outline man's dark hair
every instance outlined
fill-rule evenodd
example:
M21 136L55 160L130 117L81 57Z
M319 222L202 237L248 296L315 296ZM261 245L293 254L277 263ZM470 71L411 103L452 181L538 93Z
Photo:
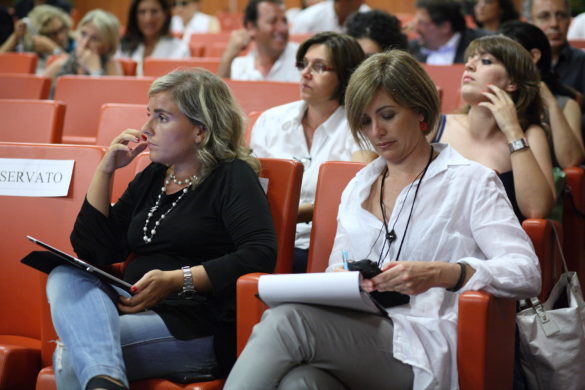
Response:
M278 5L282 5L282 1L278 0L250 0L247 5L244 11L243 22L245 28L249 22L256 26L258 18L258 5L263 2L270 3Z
M398 18L384 11L378 10L371 10L371 11L355 13L348 21L346 26L347 34L357 39L368 38L377 43L383 51L396 48L406 50L408 45L406 36L402 32L401 23Z
M425 9L428 13L433 23L439 25L448 22L450 23L454 32L461 32L465 30L466 24L462 11L460 2L453 0L417 0L415 3L415 8Z

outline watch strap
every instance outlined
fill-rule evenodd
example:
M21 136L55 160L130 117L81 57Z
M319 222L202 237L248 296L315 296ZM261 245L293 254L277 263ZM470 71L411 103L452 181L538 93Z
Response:
M191 266L182 266L183 276L183 286L182 290L179 294L182 298L191 299L196 292L196 290L193 283L193 279L191 270Z
M508 144L510 154L525 149L529 147L528 143L525 137L523 137L513 141Z

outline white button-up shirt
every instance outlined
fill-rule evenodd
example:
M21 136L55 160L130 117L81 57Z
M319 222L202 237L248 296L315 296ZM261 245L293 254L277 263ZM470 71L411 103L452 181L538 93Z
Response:
M456 262L463 261L475 269L473 276L456 294L443 288L432 288L421 294L411 296L410 304L389 308L388 312L394 323L393 349L394 357L414 368L414 389L458 389L457 360L457 301L459 293L469 290L484 290L496 296L516 298L536 296L540 290L540 272L538 260L528 237L519 224L503 187L495 172L475 162L469 161L445 144L434 144L435 150L441 152L430 165L422 183L416 181L407 197L408 186L399 194L388 223L397 235L384 262L394 260L406 226L416 186L420 187L399 260ZM348 250L351 259L365 259L378 260L385 236L382 222L361 206L368 196L372 185L384 170L387 161L380 157L360 171L343 192L338 215L338 228L328 270L342 266L341 250ZM400 214L403 203L405 210Z
M430 65L450 65L454 63L455 58L458 44L461 38L461 33L456 33L442 46L436 50L430 50L425 48L421 48L421 53L428 55L425 62Z
M322 163L328 161L349 161L353 152L360 150L352 137L347 121L344 108L341 106L322 124L314 132L311 149L309 150L301 121L307 109L305 101L298 101L273 108L264 112L257 120L252 130L250 145L255 156L260 157L294 159L302 162L304 166L300 203L313 203L314 201L319 168ZM310 235L311 223L298 223L297 227L295 247L303 249L308 248Z
M190 51L188 46L179 39L171 37L160 38L150 56L152 58L173 58L177 59L190 57ZM124 52L119 48L114 58L124 57L128 57L137 62L137 67L136 76L143 76L143 70L144 52L145 48L143 43L140 43L134 52L130 53Z
M344 32L344 26L340 24L337 14L335 12L333 0L329 0L315 4L303 10L296 15L290 30L290 34L303 34L316 33L325 31ZM371 10L366 4L362 4L357 12L365 12Z
M182 41L187 45L189 45L190 39L192 34L204 33L208 33L210 28L210 24L212 23L213 17L209 15L200 12L196 12L193 16L189 21L185 27L182 18L177 15L174 15L171 20L171 24L170 28L172 32L177 33L183 33Z
M299 82L300 78L300 72L295 68L296 54L299 45L298 43L288 42L284 51L273 65L269 73L264 77L260 71L255 68L255 60L257 53L256 48L245 56L236 57L232 62L231 67L231 74L230 78L234 80L257 81L265 80L268 81Z

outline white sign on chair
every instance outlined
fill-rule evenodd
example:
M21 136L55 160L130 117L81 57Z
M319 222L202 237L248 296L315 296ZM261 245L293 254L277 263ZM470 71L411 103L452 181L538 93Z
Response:
M0 158L0 196L58 197L62 197L67 196L72 177L74 160L52 160L30 159L18 159Z

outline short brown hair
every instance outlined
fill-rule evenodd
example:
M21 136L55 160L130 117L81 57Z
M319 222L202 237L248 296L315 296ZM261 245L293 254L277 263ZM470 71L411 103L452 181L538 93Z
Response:
M436 86L421 66L412 55L400 50L392 50L387 52L375 54L364 61L356 70L350 79L345 98L345 107L353 138L362 146L368 145L368 141L362 130L361 118L363 113L377 91L381 89L399 105L422 114L428 125L427 134L434 129L440 114L440 102Z

